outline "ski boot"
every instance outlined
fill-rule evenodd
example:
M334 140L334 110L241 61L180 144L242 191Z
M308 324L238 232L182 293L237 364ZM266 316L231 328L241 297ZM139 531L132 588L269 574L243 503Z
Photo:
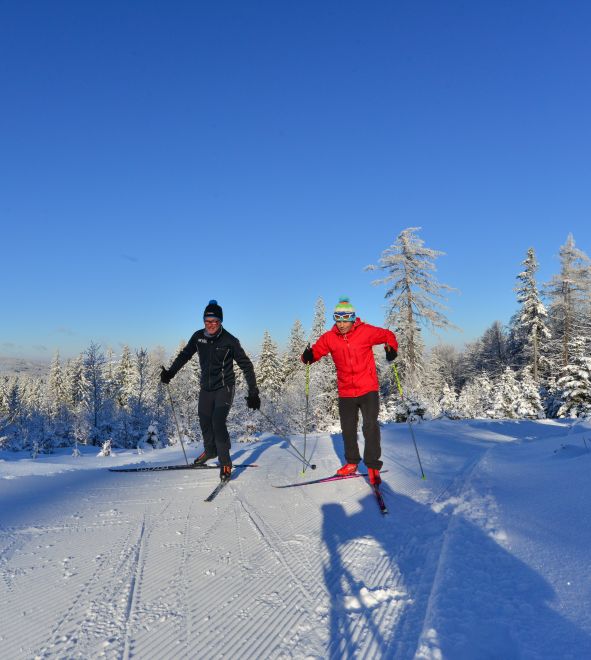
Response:
M343 466L337 470L336 475L341 476L349 476L357 472L358 464L348 463Z
M207 451L203 451L194 461L193 464L194 466L199 467L203 466L209 460L216 457L215 454L208 453Z
M380 472L379 469L373 468L368 468L368 472L370 484L375 485L379 485L381 482Z
M220 479L222 482L226 482L230 480L231 476L232 466L231 464L229 465L225 465L221 466L220 471Z

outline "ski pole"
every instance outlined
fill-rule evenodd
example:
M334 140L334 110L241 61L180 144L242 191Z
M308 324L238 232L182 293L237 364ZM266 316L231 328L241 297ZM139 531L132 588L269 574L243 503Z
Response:
M310 373L310 365L306 363L306 381L305 388L306 402L305 413L304 436L304 440L303 465L302 474L305 474L306 468L305 458L306 454L307 429L308 425L309 401L309 395Z
M415 437L414 432L410 418L410 414L407 414L407 419L417 457L421 472L421 476L423 480L426 479L425 473L424 473ZM397 369L395 364L392 364L398 389L402 400L404 401L404 396ZM410 410L407 412L410 413Z
M285 439L291 447L307 466L314 470L317 468L316 464L311 464L293 444L290 440L286 433L280 431L273 421L260 409L259 410L260 413L264 418L272 427L276 434Z
M170 385L167 383L167 390L169 395L171 407L173 414L177 431L181 444L183 452L187 466L190 465L186 454L181 432L180 431L178 420L176 413L172 396L170 389Z

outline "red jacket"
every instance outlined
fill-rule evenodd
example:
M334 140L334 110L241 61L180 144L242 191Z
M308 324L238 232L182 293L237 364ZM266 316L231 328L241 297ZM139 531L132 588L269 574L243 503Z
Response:
M358 397L372 391L378 391L379 387L376 368L372 346L379 344L389 344L393 349L398 350L398 344L394 333L389 330L367 324L357 318L351 330L344 335L339 332L336 323L332 329L323 334L312 347L315 361L330 353L334 361L337 370L338 390L340 397Z

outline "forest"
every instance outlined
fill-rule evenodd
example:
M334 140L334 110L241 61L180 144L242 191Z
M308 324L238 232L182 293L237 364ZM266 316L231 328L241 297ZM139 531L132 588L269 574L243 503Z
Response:
M538 264L534 247L528 249L521 264L516 264L515 313L506 322L495 320L478 339L460 349L441 342L427 348L422 339L424 329L438 331L452 328L445 302L453 289L434 278L435 260L444 253L426 247L414 226L401 231L394 243L383 252L378 264L366 267L382 275L373 284L386 287L388 309L385 325L396 333L399 344L399 358L393 363L386 362L383 346L374 347L380 382L381 422L417 421L442 417L453 419L493 418L498 419L588 417L591 413L591 262L569 233L559 252L560 270L546 283L537 282ZM71 447L74 453L79 445L144 449L177 443L180 435L189 442L201 441L197 411L200 371L196 357L180 371L168 387L159 382L160 367L173 359L162 350L124 347L120 354L93 343L77 358L62 360L56 352L46 376L5 375L0 378L0 449L48 453L59 447ZM266 330L257 356L252 355L263 405L259 413L246 409L243 377L238 368L236 393L228 424L233 440L250 442L265 432L287 435L339 430L336 372L330 356L307 368L299 359L304 348L329 329L325 302L318 298L309 330L295 319L285 350L281 350Z

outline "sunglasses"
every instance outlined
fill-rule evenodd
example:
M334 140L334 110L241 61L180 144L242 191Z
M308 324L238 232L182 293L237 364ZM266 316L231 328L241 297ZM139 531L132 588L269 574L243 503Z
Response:
M333 315L334 320L337 321L354 321L355 319L355 313L353 312L335 312Z

